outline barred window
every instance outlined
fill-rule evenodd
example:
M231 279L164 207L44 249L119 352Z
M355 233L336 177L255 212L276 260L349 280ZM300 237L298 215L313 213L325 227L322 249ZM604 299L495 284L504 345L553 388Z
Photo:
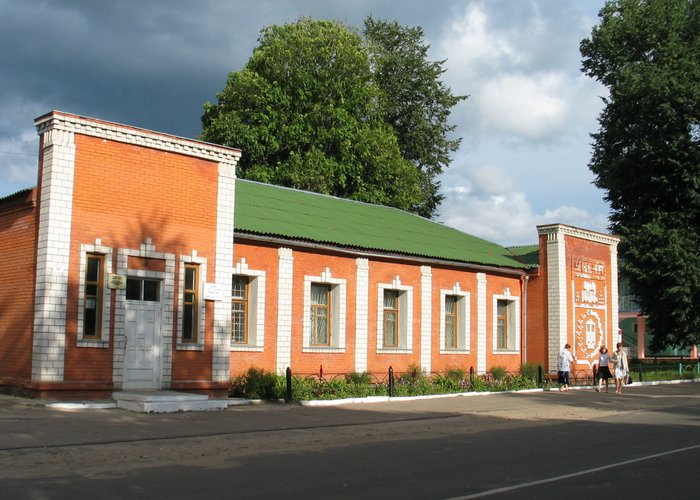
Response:
M384 347L399 347L399 292L396 290L384 290L383 313Z
M311 303L310 307L311 325L311 333L310 344L318 346L329 346L331 343L331 289L330 285L311 283Z
M458 312L459 298L453 295L447 295L445 298L445 348L450 349L457 349L459 346L458 340L459 322Z
M249 340L248 331L249 299L249 277L235 274L232 278L232 298L231 339L233 343L243 344L247 344Z

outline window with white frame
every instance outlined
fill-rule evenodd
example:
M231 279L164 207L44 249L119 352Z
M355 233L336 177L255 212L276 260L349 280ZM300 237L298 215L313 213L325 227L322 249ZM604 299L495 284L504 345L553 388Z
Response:
M249 303L249 279L247 276L235 275L232 278L232 289L231 298L232 302L231 315L231 342L235 344L248 344L249 340L249 314L250 310Z
M101 245L99 238L94 245L81 245L80 269L78 295L77 340L77 347L109 347L110 315L110 303L107 286L107 277L112 271L112 249Z
M178 309L179 319L177 323L177 349L182 350L202 350L204 346L205 320L206 309L202 294L207 274L207 259L198 255L193 251L193 255L180 257L179 268L179 286Z
M232 351L243 351L262 352L264 347L265 307L265 289L266 275L265 271L250 269L245 258L241 258L234 267L231 284L231 340L230 347Z
M102 317L104 286L104 255L99 254L89 253L85 257L86 262L84 272L84 290L83 313L83 339L101 339L102 329Z
M327 267L320 276L306 276L304 283L303 351L308 352L344 352L345 346L346 312L346 280L333 277L330 271Z
M378 309L377 314L377 351L388 353L397 352L403 353L412 351L412 340L413 290L411 286L402 285L397 275L391 284L379 284L377 300Z
M470 316L469 292L464 292L459 289L459 285L457 284L450 290L440 290L441 302L440 329L440 354L463 353L469 352L470 346L470 340L469 336L470 326L469 322Z
M502 295L494 296L493 303L494 313L493 322L494 327L493 338L493 351L497 353L500 352L514 352L519 351L520 347L519 308L519 298L506 294Z
M332 322L331 308L332 306L331 291L331 286L327 284L322 284L312 283L310 291L310 324L311 328L310 335L310 346L331 346L332 330L331 326Z
M199 265L195 264L185 264L185 272L183 293L182 324L182 341L185 343L197 343L200 337L204 333L199 331L198 324L198 306L201 299L199 291L200 274Z

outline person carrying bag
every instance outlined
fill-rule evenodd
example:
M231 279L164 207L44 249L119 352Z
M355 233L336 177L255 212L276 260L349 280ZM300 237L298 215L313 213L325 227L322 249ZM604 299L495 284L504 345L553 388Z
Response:
M616 351L613 355L612 359L614 366L614 376L616 392L617 394L622 395L622 387L628 379L629 374L629 370L627 357L623 349L623 344L620 342L616 344Z

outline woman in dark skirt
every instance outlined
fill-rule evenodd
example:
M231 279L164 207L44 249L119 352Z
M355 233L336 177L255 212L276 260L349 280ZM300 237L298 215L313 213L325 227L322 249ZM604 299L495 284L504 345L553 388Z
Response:
M605 346L601 346L599 350L598 368L597 371L596 376L598 383L596 390L596 392L601 392L603 380L605 380L605 389L608 393L608 382L612 377L609 367L610 357L607 349Z

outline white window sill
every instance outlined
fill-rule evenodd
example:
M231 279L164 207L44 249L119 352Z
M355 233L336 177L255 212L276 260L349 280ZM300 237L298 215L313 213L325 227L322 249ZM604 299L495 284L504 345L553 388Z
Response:
M345 353L345 347L319 346L304 346L301 352L308 353L322 353L341 354Z
M471 352L470 350L458 349L441 349L440 352L441 355L461 355L470 354Z
M265 347L251 345L241 344L231 344L230 349L231 351L242 352L263 352Z
M77 347L90 348L109 348L109 340L85 339L78 339L77 342Z
M178 343L177 346L177 350L182 351L203 351L205 347L201 344L197 344L193 343L194 344L186 343Z
M494 350L493 353L495 355L507 355L520 354L520 350L510 350L503 349L499 350Z
M392 348L382 348L384 349L379 349L377 350L377 354L412 354L412 349Z

